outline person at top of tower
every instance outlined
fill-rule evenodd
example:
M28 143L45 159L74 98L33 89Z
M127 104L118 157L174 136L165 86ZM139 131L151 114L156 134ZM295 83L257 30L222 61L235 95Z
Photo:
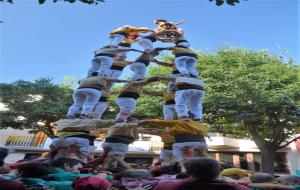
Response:
M118 28L110 32L110 35L111 45L116 47L122 42L126 42L131 44L135 42L139 36L140 33L150 32L151 30L145 27L137 27L128 25L124 25L124 26Z
M178 41L178 38L183 38L183 30L181 29L177 29L177 25L181 24L185 21L181 21L176 23L168 22L166 20L160 19L154 20L154 23L158 25L158 27L157 28L153 30L153 32L148 35L141 37L139 41L138 42L143 48L145 52L151 52L153 49L153 43L157 41L168 42L174 42Z
M178 22L172 23L174 22L168 22L167 20L161 19L157 19L153 21L156 25L158 25L156 29L153 30L157 33L158 33L162 31L169 30L181 30L177 28L178 27L176 26L184 23L184 20L182 20Z

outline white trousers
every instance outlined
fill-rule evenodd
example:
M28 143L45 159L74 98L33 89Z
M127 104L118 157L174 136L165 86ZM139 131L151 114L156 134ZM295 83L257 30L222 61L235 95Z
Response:
M130 69L134 72L133 79L134 80L143 79L145 77L146 73L146 68L147 68L145 64L140 62L136 62L130 65Z
M109 37L111 41L111 45L117 47L119 44L120 43L125 39L125 36L121 34L112 34L114 35L110 35L110 37Z
M160 153L160 159L161 159L163 163L168 165L169 164L173 161L173 155L172 150L168 150L162 149Z
M203 150L207 148L207 144L203 142L184 142L182 143L174 143L172 147L173 155L175 160L180 162L181 161L184 159L184 154L183 149L186 148L194 150L197 149Z
M190 111L194 116L194 119L202 119L202 109L203 111L202 102L204 94L204 91L195 89L187 89L185 90L177 90L175 93L175 107L178 117L187 117L189 116L188 112Z
M134 112L136 108L136 106L137 100L136 100L133 98L116 98L116 103L119 107L120 110L119 111L116 117L116 120L120 120L126 122L129 116L131 116Z
M110 70L110 74L109 77L113 79L117 79L122 75L122 71L118 70Z
M187 56L182 56L175 58L174 62L177 69L180 73L180 74L185 75L189 74L191 75L198 76L199 74L195 69L197 63L197 59L193 57Z
M103 114L106 110L108 106L107 102L98 102L95 107L94 112L94 119L101 119Z
M138 43L138 44L142 46L145 52L151 52L153 49L153 43L150 39L146 38L143 38L139 40Z
M187 42L181 42L178 44L179 46L190 47L190 44Z
M108 71L109 73L109 68L110 68L113 62L113 59L111 57L107 56L97 56L99 57L94 57L92 60L92 65L90 69L88 71L88 77L92 76L92 73L95 72L99 72L98 76L107 76ZM100 75L100 71L102 69L101 73Z
M76 113L78 112L81 107L82 109L81 114L87 115L92 112L99 99L101 96L101 91L95 89L89 88L84 88L80 89L76 89L73 93L73 98L74 104L70 107L68 111L68 115L71 116L75 117Z
M106 58L101 60L101 64L99 69L99 73L98 76L101 76L108 77L111 73L110 69L113 63L113 58L106 56L105 56ZM103 55L102 57L104 57Z
M175 119L176 115L175 104L171 104L167 105L163 105L163 110L164 120L171 120Z

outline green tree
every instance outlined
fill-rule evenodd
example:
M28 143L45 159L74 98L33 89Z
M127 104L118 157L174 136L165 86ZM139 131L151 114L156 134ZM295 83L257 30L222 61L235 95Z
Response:
M68 108L68 106L72 104L72 93L73 89L62 87L51 82L51 79L42 78L32 82L20 80L12 83L0 83L0 102L4 104L6 109L0 110L0 127L5 128L10 127L18 129L33 129L33 131L43 131L51 137L53 135L51 130L50 123L59 119L66 115ZM44 126L39 124L44 123Z
M296 127L300 125L300 111L299 107L300 93L299 67L294 64L292 60L285 64L280 57L272 55L265 51L258 52L247 50L231 48L221 50L217 51L216 55L200 54L200 60L202 64L198 64L198 68L202 73L203 80L207 83L206 92L205 105L206 120L218 130L222 130L237 133L241 135L250 135L253 139L261 152L262 160L262 166L261 170L264 172L274 172L273 164L275 157L275 152L287 146L291 141L287 141L292 138Z

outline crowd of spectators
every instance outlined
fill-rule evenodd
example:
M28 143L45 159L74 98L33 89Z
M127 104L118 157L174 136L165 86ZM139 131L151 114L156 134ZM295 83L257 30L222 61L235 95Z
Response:
M291 175L277 176L265 173L260 173L239 169L227 164L221 163L213 159L206 157L196 157L187 159L180 163L175 162L165 165L157 163L146 169L134 169L127 163L120 158L115 157L102 158L98 158L85 163L73 158L61 158L54 160L41 159L21 161L16 163L5 163L5 158L8 154L8 150L4 148L0 148L0 190L251 190L266 190L273 189L277 190L294 189L300 189L300 177Z

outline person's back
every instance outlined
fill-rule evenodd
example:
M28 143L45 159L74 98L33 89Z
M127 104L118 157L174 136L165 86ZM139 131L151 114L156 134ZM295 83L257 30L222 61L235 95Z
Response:
M218 161L209 158L203 157L195 157L190 159L189 159L184 162L184 166L187 173L190 177L181 181L173 183L163 183L158 185L154 190L250 190L245 186L244 186L219 180L218 179L220 172L221 167Z

